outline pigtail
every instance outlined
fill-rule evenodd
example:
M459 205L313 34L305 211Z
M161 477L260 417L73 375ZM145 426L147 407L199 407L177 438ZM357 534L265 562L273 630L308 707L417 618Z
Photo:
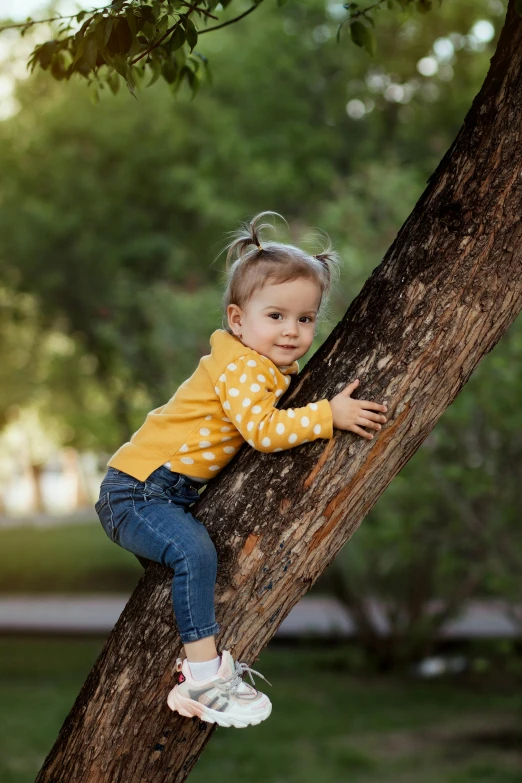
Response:
M286 224L286 220L278 213L271 211L260 212L250 220L243 223L237 231L231 232L232 241L226 246L227 253L225 263L225 268L227 273L231 264L235 259L247 254L249 246L255 245L256 250L249 252L253 257L257 255L262 255L265 249L262 243L261 232L265 229L273 229L274 227L270 222L260 223L261 219L267 215L274 215L282 219Z
M332 249L329 239L327 247L313 257L320 262L324 271L326 284L326 293L331 289L333 282L338 280L341 266L341 259L338 253Z

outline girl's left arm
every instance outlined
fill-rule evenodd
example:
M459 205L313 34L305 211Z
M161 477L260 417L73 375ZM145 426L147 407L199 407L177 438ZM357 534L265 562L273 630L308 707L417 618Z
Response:
M277 409L275 405L279 396L286 390L278 387L277 379L248 355L236 360L228 365L217 381L216 390L226 415L248 443L257 450L269 453L289 449L320 438L331 439L333 432L333 418L329 401L325 399L297 408Z

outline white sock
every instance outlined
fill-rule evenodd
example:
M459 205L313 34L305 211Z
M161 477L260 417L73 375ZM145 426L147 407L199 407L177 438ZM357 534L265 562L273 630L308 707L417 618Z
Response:
M221 664L221 655L209 661L199 662L189 662L189 666L192 676L196 680L205 680L218 674L218 671Z

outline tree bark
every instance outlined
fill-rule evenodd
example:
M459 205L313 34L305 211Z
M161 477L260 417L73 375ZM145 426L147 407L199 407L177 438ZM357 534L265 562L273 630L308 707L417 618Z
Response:
M466 382L479 361L494 346L522 308L521 185L522 23L510 2L505 25L487 77L457 137L430 180L426 190L387 253L335 329L282 400L281 408L333 396L357 376L361 381L357 397L388 402L389 422L372 442L339 430L329 442L322 440L269 456L245 447L192 509L208 528L217 547L220 564L216 594L217 621L222 625L217 645L252 665L285 617L341 549L396 474L412 456ZM172 572L154 563L146 570L87 679L37 779L37 783L159 783L185 780L214 729L207 724L174 715L166 706L166 694L174 684L173 667L181 648L172 613L170 590Z

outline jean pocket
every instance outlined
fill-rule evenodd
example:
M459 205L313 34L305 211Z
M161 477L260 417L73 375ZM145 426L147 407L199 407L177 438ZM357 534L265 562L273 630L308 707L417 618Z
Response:
M114 542L114 519L112 509L110 503L110 497L109 492L106 492L100 496L94 507L103 528L110 540Z

